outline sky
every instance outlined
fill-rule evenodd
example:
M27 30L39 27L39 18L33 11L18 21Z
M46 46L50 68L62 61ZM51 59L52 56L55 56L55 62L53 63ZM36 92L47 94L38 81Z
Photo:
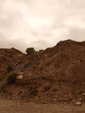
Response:
M37 50L41 49L45 49L49 47L55 46L59 41L64 40L70 39L78 41L84 41L85 39L85 0L0 0L0 48L9 48L13 47L22 51L25 52L26 48L30 47L34 47Z

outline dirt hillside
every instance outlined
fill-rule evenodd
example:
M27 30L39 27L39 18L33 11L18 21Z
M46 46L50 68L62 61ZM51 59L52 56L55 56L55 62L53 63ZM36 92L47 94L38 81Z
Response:
M83 103L85 102L85 41L81 42L77 42L70 40L65 40L67 41L62 41L58 43L55 47L49 48L42 52L36 52L30 55L27 55L20 52L15 54L15 57L9 56L5 56L7 57L7 61L8 61L12 67L11 73L18 72L16 73L22 72L23 79L21 80L16 80L15 84L11 85L4 85L1 89L1 96L3 97L15 99L15 98L19 99L23 99L28 101L33 100L43 102L54 102L52 103L61 102L74 102L79 101ZM2 58L4 57L1 57L1 60L0 63L3 62L2 65L4 65L5 70L6 69L4 63L7 67L7 62L5 63L4 59L3 61ZM12 54L13 56L14 52L14 50ZM8 60L9 58L11 60L9 61ZM7 70L3 71L6 72L6 71Z
M13 66L15 63L16 62L20 59L18 58L21 58L24 54L18 50L14 48L8 49L2 49L1 47L0 52L0 74L5 75L3 74L7 73L7 69L9 66L12 67L13 67Z

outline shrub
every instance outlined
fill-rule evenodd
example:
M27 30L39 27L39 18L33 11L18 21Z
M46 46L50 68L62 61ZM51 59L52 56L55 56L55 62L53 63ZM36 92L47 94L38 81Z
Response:
M30 54L35 52L35 49L31 47L32 48L27 48L26 51L27 54Z
M39 52L43 52L45 50L42 49L40 50L39 51Z
M17 73L12 73L8 75L7 82L9 85L12 85L14 82L15 84Z

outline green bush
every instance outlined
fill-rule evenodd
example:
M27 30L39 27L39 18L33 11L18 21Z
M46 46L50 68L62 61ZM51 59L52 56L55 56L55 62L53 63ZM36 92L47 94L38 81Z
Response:
M34 48L31 47L26 49L26 53L29 54L36 52Z
M40 50L39 51L39 52L43 52L45 50L42 49Z
M7 82L9 85L12 85L14 82L15 84L17 73L12 73L8 75Z

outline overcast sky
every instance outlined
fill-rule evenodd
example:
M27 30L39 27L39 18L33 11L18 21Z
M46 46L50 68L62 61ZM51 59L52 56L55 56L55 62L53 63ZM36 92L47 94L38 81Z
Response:
M68 39L72 39L77 41L81 41L85 40L85 0L0 0L0 46L1 48L14 47L24 52L27 47L33 47L37 50L39 49L43 49L56 45L58 41Z

